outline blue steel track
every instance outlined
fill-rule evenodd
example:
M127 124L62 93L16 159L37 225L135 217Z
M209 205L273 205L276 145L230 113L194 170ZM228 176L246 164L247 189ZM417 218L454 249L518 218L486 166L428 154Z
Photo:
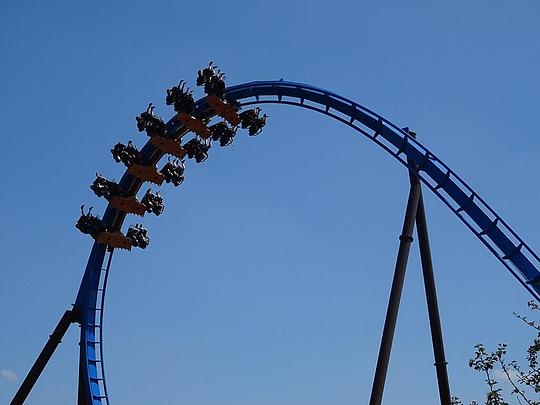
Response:
M501 263L536 299L540 300L540 259L528 246L486 202L453 171L422 144L398 127L372 111L350 100L329 91L305 84L282 81L256 81L227 88L227 98L239 101L243 106L272 103L296 106L319 112L348 125L374 142L412 171L476 236ZM81 326L79 381L79 404L109 404L103 361L102 338L103 312L105 293L112 255L105 246L94 243L73 309L78 313ZM126 214L108 206L102 218L112 231L120 230ZM135 196L144 182L126 172L119 183L126 196ZM156 165L164 153L148 142L141 151L144 165ZM174 117L167 124L166 137L180 141L188 131ZM205 97L196 102L197 116L212 118L215 114L210 108Z

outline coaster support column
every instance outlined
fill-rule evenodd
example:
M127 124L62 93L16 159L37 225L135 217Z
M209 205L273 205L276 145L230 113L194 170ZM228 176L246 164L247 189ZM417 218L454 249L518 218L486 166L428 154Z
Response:
M19 405L23 404L56 349L60 343L71 323L75 322L75 313L71 310L66 310L35 362L24 380L10 404L11 405Z
M447 371L442 331L433 268L424 204L422 194L420 196L416 218L417 233L419 244L423 276L431 333L433 348L440 400L441 405L451 405L451 398Z
M413 240L412 234L413 234L418 205L421 193L420 183L416 177L411 178L411 187L409 193L402 232L399 238L400 241L394 274L386 316L383 331L375 373L369 405L381 405L391 351L403 287L406 270L411 244Z

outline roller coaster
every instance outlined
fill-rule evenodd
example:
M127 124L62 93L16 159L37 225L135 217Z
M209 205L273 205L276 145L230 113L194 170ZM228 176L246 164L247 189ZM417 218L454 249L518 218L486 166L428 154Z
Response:
M186 174L186 158L201 164L207 159L213 142L225 148L232 143L239 129L247 130L248 136L257 136L266 125L267 115L261 115L261 105L276 104L294 106L318 112L342 123L366 137L404 165L409 174L411 186L400 245L371 397L370 405L380 404L401 294L405 269L415 223L417 227L434 349L441 404L450 404L450 398L442 338L421 189L422 184L444 203L536 300L540 299L540 258L480 196L431 151L416 139L414 132L397 126L370 110L333 92L306 84L283 81L257 81L226 87L224 74L212 63L197 72L196 84L204 88L205 96L195 101L192 92L184 81L167 90L166 104L173 106L176 114L167 122L156 116L152 104L136 118L138 131L147 133L149 140L140 151L130 142L126 145L118 143L111 150L114 160L126 166L126 171L117 184L98 173L91 187L96 195L107 200L108 205L101 219L82 207L76 226L82 233L90 235L94 242L73 307L66 311L11 402L12 405L23 404L70 324L80 324L80 349L78 404L106 405L110 403L107 387L103 354L103 316L107 284L114 251L118 249L146 248L150 242L147 230L138 224L121 233L127 214L143 217L145 213L162 214L164 207L162 196L149 188L139 201L136 196L145 182L158 187L165 182L180 187ZM159 171L156 167L165 155L168 159ZM190 132L196 135L184 143L183 137ZM218 117L219 122L209 125Z

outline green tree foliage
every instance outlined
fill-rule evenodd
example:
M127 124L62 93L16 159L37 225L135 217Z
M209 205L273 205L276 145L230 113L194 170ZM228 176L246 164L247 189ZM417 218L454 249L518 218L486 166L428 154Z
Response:
M490 352L481 344L476 345L474 357L469 360L469 367L482 374L485 378L488 390L486 394L485 405L510 405L503 397L505 393L500 386L501 380L506 382L511 386L510 397L515 399L519 405L540 405L540 370L539 366L540 342L540 324L536 321L515 313L513 314L533 331L533 339L526 352L526 366L521 365L516 361L507 359L507 344L499 344L495 351ZM527 304L532 312L540 311L540 306L535 301L531 301ZM452 405L463 405L459 398L455 397L452 400ZM474 400L470 405L479 405Z

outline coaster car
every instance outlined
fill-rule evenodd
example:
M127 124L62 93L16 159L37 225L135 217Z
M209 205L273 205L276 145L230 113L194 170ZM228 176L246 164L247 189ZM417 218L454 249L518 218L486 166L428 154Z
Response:
M254 136L260 133L262 129L266 124L267 115L265 113L261 118L259 115L261 111L260 106L243 112L239 114L241 121L241 128L249 130L249 135Z
M210 143L207 140L196 137L187 142L183 147L187 154L189 159L195 158L196 162L200 163L204 161L208 158L208 151L210 147Z
M236 132L236 128L230 128L225 121L223 121L209 127L210 132L211 134L212 140L217 141L219 140L221 146L223 147L231 144Z
M91 235L95 240L103 232L107 231L107 227L103 221L99 218L91 214L92 208L91 206L87 214L84 213L84 204L81 207L81 215L76 224L75 227L81 231L82 233Z
M196 80L196 84L197 86L201 86L208 82L211 78L212 77L216 76L217 72L216 70L217 66L213 64L213 61L210 61L208 67L205 68L201 70L198 70L198 75Z
M195 108L195 102L192 94L192 90L189 89L189 87L185 88L186 82L182 80L178 85L171 88L172 89L167 89L166 105L173 105L174 110L177 112L185 112L188 114L192 114Z
M135 236L133 237L124 236L121 232L108 232L107 227L103 221L97 217L91 214L92 208L91 206L87 214L84 213L84 204L81 207L81 216L75 225L82 233L91 235L95 239L97 243L109 246L109 248L120 248L130 250L132 246L139 246L144 248L148 245L149 241L144 228L138 227L135 231ZM137 244L134 243L134 238L137 242Z
M131 240L133 246L138 247L145 249L148 245L150 241L147 235L147 230L137 223L134 227L129 227L126 237Z
M214 95L220 99L224 99L226 94L225 76L211 61L208 67L198 71L198 76L196 82L197 86L204 86L204 92L209 95Z
M152 193L151 189L148 189L141 201L141 203L145 208L147 213L154 213L157 217L164 211L163 199L161 196L159 190L156 194Z
M100 174L96 173L96 178L90 187L98 197L104 197L108 200L115 196L120 196L122 193L120 186L116 182L108 180Z
M221 99L224 99L226 95L226 85L224 80L226 76L222 73L219 74L211 78L204 86L204 92L209 95L213 95Z
M185 169L184 162L178 159L175 159L172 161L169 159L168 163L159 171L164 177L165 181L168 183L173 183L174 186L179 186L184 180L183 174Z
M242 129L246 129L250 127L259 116L260 111L261 113L261 109L260 107L256 107L256 108L248 110L245 111L239 114L239 116L241 120L241 127Z
M129 141L127 145L120 143L116 144L111 151L113 158L116 162L123 162L127 167L133 164L140 164L142 161L142 156L138 149L132 145L132 141Z
M151 137L156 136L165 136L166 127L165 122L159 117L155 116L154 111L155 107L150 103L146 111L142 113L136 117L137 125L139 132L146 131L147 135Z
M266 124L267 116L265 113L262 117L257 117L249 127L249 134L250 136L254 136L258 135Z

